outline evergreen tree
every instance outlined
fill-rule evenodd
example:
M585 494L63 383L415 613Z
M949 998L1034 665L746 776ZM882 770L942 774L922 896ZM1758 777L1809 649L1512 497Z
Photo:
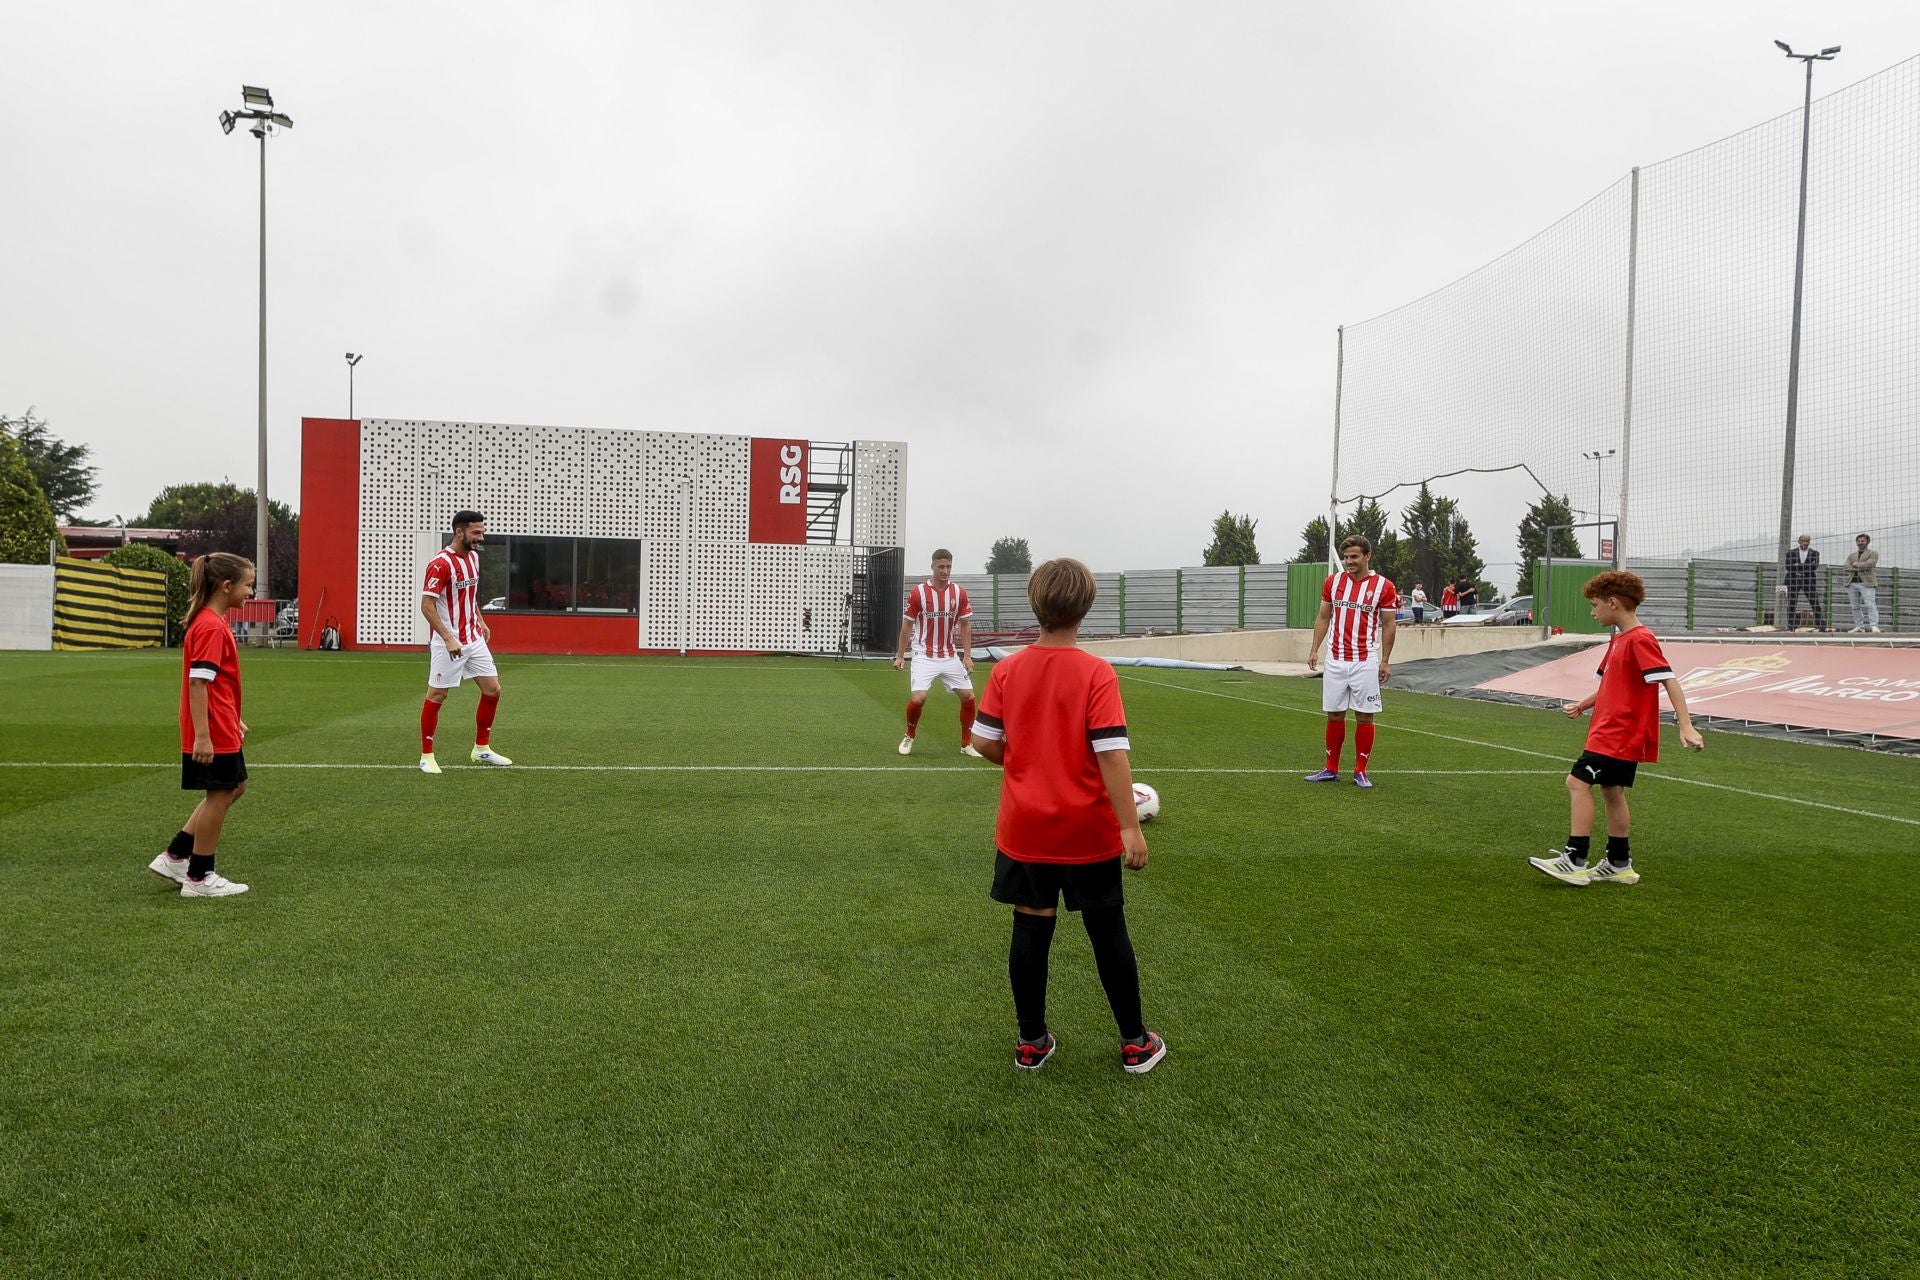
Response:
M1324 516L1316 516L1305 525L1301 534L1302 546L1293 558L1292 563L1327 563L1329 542L1327 521Z
M984 571L990 574L1027 574L1032 572L1032 559L1027 539L1014 537L1001 537L993 543Z
M1245 515L1237 517L1224 510L1213 523L1213 543L1203 551L1203 564L1209 566L1258 565L1260 561L1255 538L1256 521Z
M10 419L0 414L0 429L12 435L49 505L58 517L71 521L75 512L92 499L97 486L98 468L88 463L90 448L85 445L69 445L51 434L48 423L29 407L24 414Z
M1548 527L1572 524L1572 511L1568 496L1547 494L1530 506L1518 526L1517 546L1521 560L1521 568L1515 594L1530 594L1534 591L1533 574L1536 560L1546 558ZM1575 534L1571 529L1561 528L1554 531L1552 554L1554 559L1578 559L1581 553Z
M9 430L0 430L0 563L45 564L48 560L50 541L61 555L67 550L52 509L33 474L24 453Z

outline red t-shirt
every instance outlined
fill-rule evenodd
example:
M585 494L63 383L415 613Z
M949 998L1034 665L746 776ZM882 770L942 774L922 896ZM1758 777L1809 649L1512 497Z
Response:
M1657 762L1660 729L1659 706L1660 684L1674 675L1653 632L1643 624L1611 637L1597 673L1601 682L1586 742L1587 750L1625 761Z
M190 622L183 641L183 676L180 705L181 751L190 753L195 745L189 693L194 681L205 683L208 697L208 725L215 754L231 754L242 750L240 727L242 701L237 646L223 615L203 607Z
M1111 664L1078 648L1032 646L995 665L982 698L973 731L982 738L1005 741L1003 784L996 833L998 848L1018 861L1073 864L1102 862L1123 853L1119 824L1101 775L1097 752L1130 749L1118 678Z

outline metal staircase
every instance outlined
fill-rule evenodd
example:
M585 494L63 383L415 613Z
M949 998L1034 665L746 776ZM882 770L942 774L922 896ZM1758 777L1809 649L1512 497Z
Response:
M853 471L853 445L846 443L813 441L808 446L808 469L806 542L811 545L850 545L851 535L850 519L843 538L842 529L842 514L851 491Z

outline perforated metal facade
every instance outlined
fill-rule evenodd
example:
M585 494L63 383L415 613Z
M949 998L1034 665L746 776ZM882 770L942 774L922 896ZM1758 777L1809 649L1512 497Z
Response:
M468 506L486 514L489 537L603 538L639 541L640 559L634 649L722 651L836 651L844 638L855 566L868 548L899 546L906 448L895 442L857 442L850 545L749 543L751 439L744 436L472 423L367 419L359 423L360 464L357 640L365 644L425 644L428 629L418 609L422 566L438 548L452 511Z

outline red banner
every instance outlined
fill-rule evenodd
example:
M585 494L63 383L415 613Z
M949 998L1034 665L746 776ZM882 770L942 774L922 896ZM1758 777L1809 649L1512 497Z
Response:
M751 466L749 528L749 542L798 544L806 542L807 496L807 441L799 440L753 439L751 443Z
M1699 715L1894 737L1920 738L1920 650L1834 645L1668 643L1662 647L1685 692L1690 711ZM1592 691L1601 651L1598 647L1479 685L1484 689L1578 701Z

